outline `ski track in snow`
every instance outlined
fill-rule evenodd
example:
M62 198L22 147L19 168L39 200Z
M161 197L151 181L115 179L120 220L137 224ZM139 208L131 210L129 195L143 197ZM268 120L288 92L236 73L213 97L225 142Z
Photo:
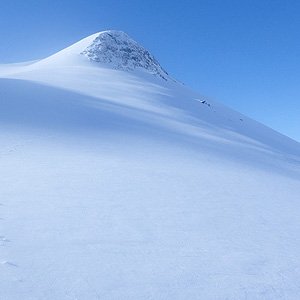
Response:
M300 147L298 143L210 99L206 99L178 82L163 79L144 70L117 70L114 65L96 63L79 54L92 45L99 34L95 34L44 60L29 63L0 66L0 168L2 172L0 184L0 300L34 300L159 299L252 300L299 299L300 289L300 218ZM144 51L136 45L137 55Z

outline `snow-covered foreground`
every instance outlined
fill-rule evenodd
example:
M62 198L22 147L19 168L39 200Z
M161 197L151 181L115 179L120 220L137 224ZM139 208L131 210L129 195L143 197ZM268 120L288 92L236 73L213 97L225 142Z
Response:
M0 66L0 167L1 171L0 192L0 300L47 299L51 300L138 299L203 299L207 300L274 299L299 299L300 289L300 145L293 141L219 104L200 95L168 77L138 70L116 69L114 64L98 64L79 55L99 35L94 35L43 61L20 65Z

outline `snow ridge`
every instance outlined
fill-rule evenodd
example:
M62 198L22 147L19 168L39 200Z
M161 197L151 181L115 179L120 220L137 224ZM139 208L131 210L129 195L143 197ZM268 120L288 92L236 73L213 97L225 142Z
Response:
M94 39L93 43L79 54L86 56L91 61L102 63L110 63L114 68L128 71L136 69L158 76L167 81L170 80L174 81L160 65L153 55L147 50L141 46L122 31L111 30L102 32Z

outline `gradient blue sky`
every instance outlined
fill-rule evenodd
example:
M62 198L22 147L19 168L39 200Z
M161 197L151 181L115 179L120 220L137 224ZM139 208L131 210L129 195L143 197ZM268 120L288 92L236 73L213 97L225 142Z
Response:
M223 1L217 0L153 1L113 0L109 1L81 0L54 0L50 1L36 0L10 0L1 2L0 13L0 63L16 62L44 58L95 32L111 29L122 30L151 52L171 75L197 91L218 101L300 142L300 1L282 0L251 0Z

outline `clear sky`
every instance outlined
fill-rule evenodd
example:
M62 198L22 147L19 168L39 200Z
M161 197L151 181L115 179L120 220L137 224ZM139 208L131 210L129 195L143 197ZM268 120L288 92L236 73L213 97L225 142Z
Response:
M112 0L108 1L84 0L10 0L1 2L0 11L0 63L27 61L46 57L93 33L109 29L122 30L151 52L165 69L173 76L199 92L216 100L300 142L300 1L285 0L197 0L174 1L160 0Z

